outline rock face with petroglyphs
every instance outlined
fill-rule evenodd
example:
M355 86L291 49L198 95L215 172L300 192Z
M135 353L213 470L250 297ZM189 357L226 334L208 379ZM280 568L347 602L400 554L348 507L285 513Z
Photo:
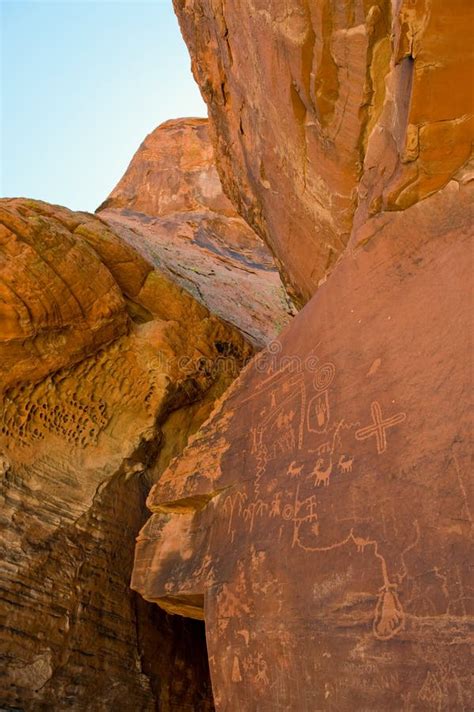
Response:
M214 400L224 391L253 350L235 328L211 315L209 310L145 259L97 217L34 201L19 199L0 202L2 313L2 420L0 437L2 482L2 600L3 610L1 703L9 708L44 709L66 705L78 710L147 710L191 707L204 712L213 708L202 627L194 622L170 617L137 598L129 589L135 537L145 518L144 500L152 478L208 415Z
M466 29L472 21L472 4L461 0L449 7L437 0L424 3L252 2L252 12L244 12L244 4L195 0L174 3L192 56L194 72L208 103L223 186L246 219L269 241L296 293L306 301L326 274L314 296L278 339L247 366L200 430L154 485L147 502L152 514L137 540L132 587L167 611L205 619L214 698L217 710L274 711L357 710L468 710L473 707L469 627L472 622L472 575L469 568L472 534L470 407L472 228L473 179L471 156L472 96L467 85L473 63Z
M456 285L469 281L467 192L454 183L380 229L369 243L356 244L278 342L282 350L265 351L239 378L213 417L154 487L147 503L153 514L138 538L133 585L146 599L158 601L166 611L196 607L195 616L205 616L214 693L218 709L290 710L415 709L470 709L469 608L471 603L468 540L471 524L468 469L469 303ZM326 321L339 299L347 306L346 319ZM367 295L377 293L377 313ZM205 608L196 608L201 596Z
M108 198L96 211L122 238L139 250L149 260L218 316L235 325L257 348L261 348L284 328L295 311L282 285L273 259L266 245L236 212L229 199L224 195L214 162L214 153L208 134L208 122L204 119L180 119L165 122L147 137L135 155L126 173Z

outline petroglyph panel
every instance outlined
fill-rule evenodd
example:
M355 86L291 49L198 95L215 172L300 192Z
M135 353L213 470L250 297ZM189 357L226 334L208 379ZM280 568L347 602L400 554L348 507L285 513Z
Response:
M469 710L471 705L468 625L472 614L473 588L468 565L472 521L468 474L469 308L457 286L470 278L463 202L468 196L449 187L406 216L396 217L388 234L347 254L331 277L282 337L246 368L207 423L154 487L148 501L151 509L171 512L171 518L179 520L179 502L191 516L190 535L162 564L158 554L166 541L143 534L138 538L134 579L138 590L156 601L171 582L175 596L203 596L212 676L217 708L271 711L281 709L298 711L368 709L398 711L444 709ZM434 242L420 227L449 213ZM330 318L339 303L345 305L341 319ZM378 294L376 311L370 295Z

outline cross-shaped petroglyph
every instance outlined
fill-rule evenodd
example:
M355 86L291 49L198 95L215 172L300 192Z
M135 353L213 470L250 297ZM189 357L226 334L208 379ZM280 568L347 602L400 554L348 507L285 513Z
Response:
M376 400L371 405L372 424L355 431L355 438L360 441L364 440L375 435L378 455L385 452L387 448L387 443L386 430L404 421L406 417L406 413L401 412L383 420L381 406Z

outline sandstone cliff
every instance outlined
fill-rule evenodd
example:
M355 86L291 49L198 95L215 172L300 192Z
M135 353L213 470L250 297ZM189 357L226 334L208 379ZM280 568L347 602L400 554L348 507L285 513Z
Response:
M441 0L414 2L410 0L356 0L329 2L325 0L232 0L174 0L175 9L191 53L193 72L208 105L219 170L225 190L244 217L273 249L283 274L301 301L307 301L347 244L361 191L365 191L367 178L376 191L369 203L371 211L403 209L443 187L470 156L472 136L472 4L467 0L456 0L448 5ZM379 148L367 158L369 136ZM372 178L372 171L379 171L383 187Z
M391 710L470 710L473 706L471 675L472 574L469 568L472 532L470 397L472 233L472 51L469 40L473 6L464 0L449 6L437 0L425 2L239 2L175 0L174 5L191 52L194 72L208 105L223 187L244 217L272 246L284 275L302 301L312 298L281 336L245 368L208 420L154 486L147 502L153 514L138 537L132 587L166 610L205 619L214 696L217 710Z
M203 710L211 709L201 631L193 631L184 622L170 623L138 604L129 591L134 538L144 519L143 503L148 487L147 468L156 462L162 441L168 437L167 450L173 452L206 415L215 395L223 391L234 376L215 366L222 351L233 353L236 370L252 351L236 330L211 316L206 308L152 267L97 218L32 201L3 200L1 206L3 244L2 285L9 300L3 304L11 329L2 333L2 347L6 354L0 443L2 455L2 584L6 616L2 636L6 654L2 684L2 703L25 709L58 709L65 705L80 710L155 709L155 699L165 709L188 704ZM156 660L155 649L168 648L169 659ZM176 436L166 430L171 417L176 426ZM181 683L177 684L175 669L181 669Z

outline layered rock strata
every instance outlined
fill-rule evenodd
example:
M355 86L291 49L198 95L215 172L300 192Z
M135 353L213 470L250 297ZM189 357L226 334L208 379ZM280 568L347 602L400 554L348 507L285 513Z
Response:
M208 122L204 119L179 119L164 123L149 135L138 150L124 176L97 212L125 240L165 273L218 316L235 325L257 348L261 348L284 328L296 311L283 288L272 256L264 243L236 212L228 198L224 195L215 165L213 149L208 134Z

